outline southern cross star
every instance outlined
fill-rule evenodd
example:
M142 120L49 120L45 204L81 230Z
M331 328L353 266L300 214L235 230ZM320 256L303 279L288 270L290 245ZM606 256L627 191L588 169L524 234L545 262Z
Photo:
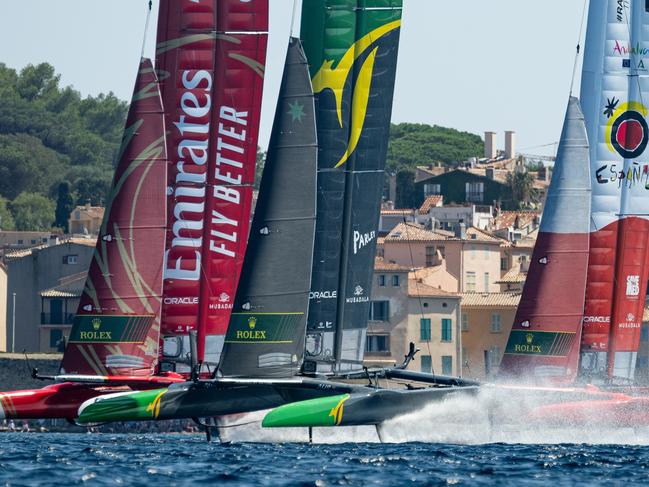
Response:
M301 122L303 117L305 116L304 110L304 106L297 101L293 103L289 103L289 110L287 113L292 117L292 123L296 121Z

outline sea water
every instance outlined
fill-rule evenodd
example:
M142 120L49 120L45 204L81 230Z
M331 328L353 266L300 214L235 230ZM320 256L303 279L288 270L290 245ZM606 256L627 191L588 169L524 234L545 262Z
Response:
M199 485L266 486L285 485L309 486L344 485L550 485L640 485L649 483L649 447L628 445L550 444L509 444L497 443L468 445L419 443L353 443L331 444L280 443L272 444L254 443L208 444L202 435L166 434L155 435L103 434L50 434L9 433L0 435L0 485Z
M14 433L0 434L0 485L191 485L204 484L240 486L275 485L488 485L649 485L649 428L625 428L605 427L595 418L587 424L554 426L541 423L530 424L510 399L495 396L487 390L474 397L460 396L388 422L377 431L374 427L336 428L314 428L312 436L314 443L308 444L308 432L304 429L262 430L259 423L264 414L241 415L230 419L221 430L222 441L207 442L204 434ZM486 411L500 411L497 418Z

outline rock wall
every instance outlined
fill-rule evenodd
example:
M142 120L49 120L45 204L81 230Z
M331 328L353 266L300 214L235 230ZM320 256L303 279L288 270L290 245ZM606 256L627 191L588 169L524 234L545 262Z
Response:
M31 371L25 358L24 355L14 354L0 353L0 392L24 389L33 389L43 387L53 382L36 380L31 378ZM62 354L29 354L29 366L38 368L40 374L47 375L55 375L58 371L59 364L62 358Z

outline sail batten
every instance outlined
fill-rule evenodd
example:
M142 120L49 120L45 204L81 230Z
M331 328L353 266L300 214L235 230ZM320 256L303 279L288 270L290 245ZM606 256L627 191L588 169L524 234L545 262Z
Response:
M158 31L157 66L163 85L163 96L169 132L168 151L171 156L167 189L169 213L166 243L162 326L165 339L165 361L167 368L187 372L188 332L195 329L198 333L198 360L214 367L218 362L232 307L247 242L255 168L268 28L268 0L162 0Z
M586 274L589 252L589 225L591 206L590 174L588 144L584 119L577 98L571 98L568 105L558 153L539 231L523 292L499 371L500 377L506 380L514 379L532 382L549 382L557 384L571 384L577 376L581 335L583 302L586 289Z
M591 163L593 198L591 241L582 343L582 374L586 377L633 379L649 270L646 263L649 240L649 222L645 211L649 204L649 159L646 153L649 131L647 124L647 100L649 92L646 52L649 21L645 3L640 1L620 2L609 0L591 0L582 81L582 100L591 147Z
M303 358L315 225L317 146L314 99L305 55L298 39L290 39L274 122L244 264L219 368L220 373L228 377L290 377L297 374L301 367Z
M164 118L159 86L150 60L142 59L124 132L123 141L95 251L61 365L61 373L73 374L146 376L154 373L158 364L158 347L162 290L162 261L164 234L166 218L164 193L167 165Z
M319 149L318 168L318 212L306 351L308 360L316 362L319 372L334 373L361 369L364 353L377 235L396 69L402 2L398 0L306 0L303 5L301 33L310 66L316 101Z

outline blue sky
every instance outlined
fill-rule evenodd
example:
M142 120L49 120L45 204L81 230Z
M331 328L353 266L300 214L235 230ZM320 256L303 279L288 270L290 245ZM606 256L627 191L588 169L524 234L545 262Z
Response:
M518 134L518 148L524 152L547 154L552 148L534 148L558 140L569 91L574 56L584 0L405 0L393 118L394 122L415 122L442 125L481 134L486 130L498 131L499 145L504 145L504 130L515 130ZM51 62L61 75L63 85L72 85L84 95L112 91L125 100L130 97L140 53L148 0L31 0L3 2L0 18L0 61L17 70L30 63ZM269 137L290 25L293 0L270 0L271 12L268 60L260 145L265 146ZM145 53L153 56L157 4L154 0L154 10Z

